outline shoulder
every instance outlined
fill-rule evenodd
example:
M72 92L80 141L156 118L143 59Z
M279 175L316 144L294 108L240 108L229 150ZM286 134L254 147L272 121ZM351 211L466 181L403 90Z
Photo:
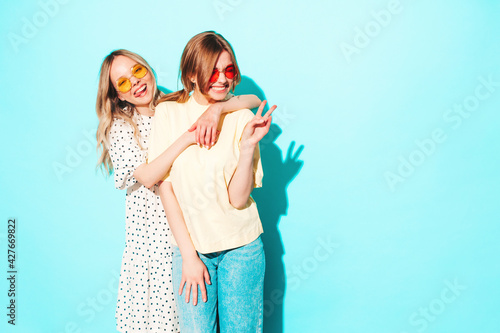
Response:
M163 102L159 103L159 104L155 106L155 113L162 112L166 109L167 105L170 102Z

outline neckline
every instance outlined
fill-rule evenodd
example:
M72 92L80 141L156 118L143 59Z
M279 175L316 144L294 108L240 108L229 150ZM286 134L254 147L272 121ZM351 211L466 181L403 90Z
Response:
M189 102L194 105L200 108L204 108L206 109L212 105L211 103L207 104L208 105L203 105L197 102L194 96L194 94L192 94L189 99L188 102Z

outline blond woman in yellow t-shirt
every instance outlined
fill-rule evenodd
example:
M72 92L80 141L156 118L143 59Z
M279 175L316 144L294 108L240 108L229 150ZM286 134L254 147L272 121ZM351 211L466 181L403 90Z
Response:
M265 261L261 238L262 226L255 203L249 195L255 186L260 186L263 176L258 144L269 130L273 107L262 117L264 102L255 116L248 108L221 116L218 128L219 134L217 143L209 149L201 146L190 146L180 154L164 177L160 187L160 194L175 241L174 246L173 273L174 288L179 288L177 304L182 332L216 332L219 323L221 332L261 332L263 322L263 286ZM194 36L185 47L181 60L181 78L184 89L165 97L156 108L156 115L152 128L149 151L149 161L153 160L165 150L186 127L199 117L207 106L218 101L223 101L240 81L241 75L231 46L221 35L209 31Z

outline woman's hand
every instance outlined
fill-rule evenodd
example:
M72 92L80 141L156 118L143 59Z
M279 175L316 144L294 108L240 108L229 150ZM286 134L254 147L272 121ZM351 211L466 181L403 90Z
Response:
M198 119L187 131L191 132L195 131L195 142L207 148L211 148L215 143L217 139L217 129L222 111L223 107L220 103L216 103L210 105L207 109Z
M271 113L278 107L274 104L263 117L262 113L267 101L263 101L260 105L258 110L256 114L249 123L248 122L243 131L241 141L241 149L249 148L253 149L264 136L268 133L272 120Z
M200 289L202 295L202 299L205 303L207 300L207 294L206 289L205 282L210 285L210 276L208 271L205 265L197 255L196 255L191 258L183 258L182 269L182 277L180 286L179 291L179 295L182 295L184 285L186 286L185 293L185 299L186 303L189 303L191 291L193 295L193 305L197 305L198 295L198 285Z

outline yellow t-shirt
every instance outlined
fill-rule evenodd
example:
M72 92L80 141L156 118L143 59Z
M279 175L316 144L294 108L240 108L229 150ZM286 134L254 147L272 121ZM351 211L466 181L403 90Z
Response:
M262 226L254 200L250 197L244 209L236 209L230 204L227 188L236 168L240 154L239 145L244 126L255 116L250 110L244 109L222 115L218 130L220 134L217 142L210 150L194 145L189 146L174 162L169 173L165 174L164 181L170 181L182 211L187 228L196 250L201 253L211 253L230 249L245 245L255 240L263 231ZM149 162L155 159L192 125L207 108L207 105L199 105L192 96L186 103L168 102L159 103L156 109L150 137L148 156ZM257 146L254 157L254 171L255 187L261 187L263 174L259 150Z

